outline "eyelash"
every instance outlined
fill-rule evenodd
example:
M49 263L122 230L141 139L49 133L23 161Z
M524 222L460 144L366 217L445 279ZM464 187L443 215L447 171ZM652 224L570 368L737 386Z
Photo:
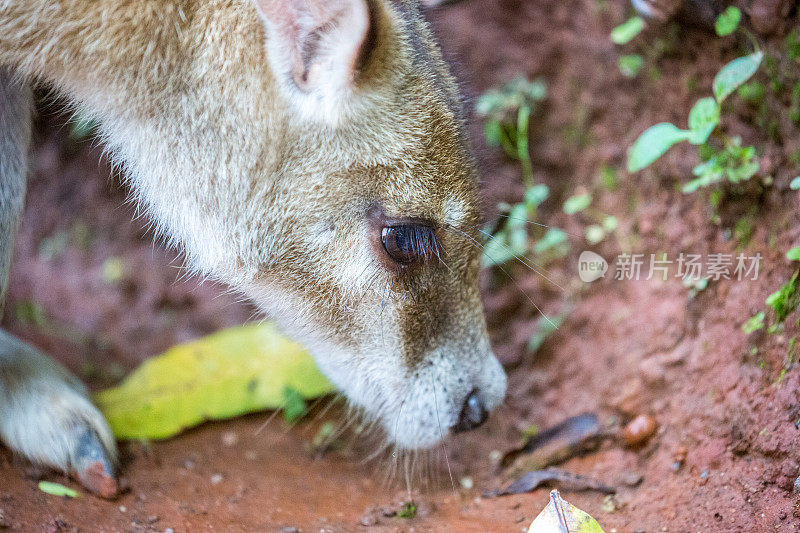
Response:
M440 257L440 244L434 228L429 226L418 224L404 224L387 227L385 230L392 229L396 231L400 231L408 242L410 252L414 262L419 263L424 263L436 257Z

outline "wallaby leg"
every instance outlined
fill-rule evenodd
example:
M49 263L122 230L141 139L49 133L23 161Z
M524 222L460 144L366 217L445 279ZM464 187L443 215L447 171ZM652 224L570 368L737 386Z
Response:
M112 434L98 410L89 402L84 386L63 367L33 347L0 330L0 439L14 451L35 462L54 467L74 475L89 489L109 498L117 493L117 484L114 474L116 450ZM0 67L0 318L2 312L14 239L24 201L28 153L31 131L32 95L29 87L6 70Z

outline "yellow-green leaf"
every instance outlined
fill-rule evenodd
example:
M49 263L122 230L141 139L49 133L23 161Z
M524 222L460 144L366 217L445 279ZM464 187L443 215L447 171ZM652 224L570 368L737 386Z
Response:
M588 514L572 505L562 498L556 489L550 492L550 501L531 524L527 533L604 533L598 522Z
M81 497L80 493L70 488L58 483L46 481L43 480L38 482L38 487L41 491L51 495L63 497L76 498Z
M118 439L158 439L170 437L185 429L207 420L228 418L259 410L283 408L285 400L285 389L290 388L305 398L312 398L332 392L334 388L320 372L310 355L298 344L282 336L272 323L231 328L191 342L173 347L162 354L145 362L118 386L95 395L95 400Z

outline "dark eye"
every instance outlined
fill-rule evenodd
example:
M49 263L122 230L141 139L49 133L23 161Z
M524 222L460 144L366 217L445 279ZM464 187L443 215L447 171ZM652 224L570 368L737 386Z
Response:
M414 263L423 263L435 256L439 257L439 247L434 228L429 226L417 224L404 224L383 227L381 231L381 239L384 249L391 259L402 265L408 265Z

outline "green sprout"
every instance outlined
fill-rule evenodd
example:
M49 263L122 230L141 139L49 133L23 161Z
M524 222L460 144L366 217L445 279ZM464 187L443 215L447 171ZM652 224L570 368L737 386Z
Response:
M403 504L397 514L398 518L408 519L412 519L416 517L418 511L417 506L412 500Z
M743 324L741 328L746 334L750 334L756 331L763 329L765 324L765 313L761 311L749 319Z
M771 294L766 300L766 304L773 308L777 322L782 323L800 304L800 291L798 291L798 275L800 271L796 271L789 281L784 284L779 290Z
M717 17L715 21L715 30L718 36L726 36L732 34L737 28L741 19L741 12L737 7L729 6L726 10Z
M763 53L759 50L750 55L738 58L725 65L716 75L712 86L714 97L705 97L698 100L690 111L688 119L688 129L682 129L670 123L665 122L654 125L641 134L629 151L627 168L631 172L637 172L649 166L676 144L685 141L698 146L703 146L708 156L694 169L695 179L684 186L684 192L693 192L699 188L726 179L731 182L736 183L749 179L759 170L753 147L742 147L739 139L722 136L724 148L720 151L708 144L708 140L719 124L721 105L726 98L755 74L763 58Z
M628 43L635 38L638 34L642 32L645 27L645 22L643 18L638 16L633 16L622 24L614 28L610 34L610 38L613 43L619 45L623 45Z
M510 157L520 160L525 184L528 188L533 186L533 171L529 151L528 131L531 116L537 105L546 98L546 83L542 80L530 81L523 77L517 77L503 87L489 90L478 98L476 107L478 114L486 119L485 134L488 144L495 147L501 147Z

